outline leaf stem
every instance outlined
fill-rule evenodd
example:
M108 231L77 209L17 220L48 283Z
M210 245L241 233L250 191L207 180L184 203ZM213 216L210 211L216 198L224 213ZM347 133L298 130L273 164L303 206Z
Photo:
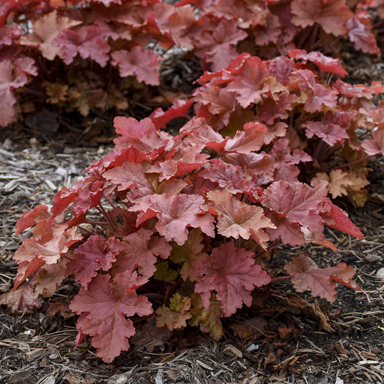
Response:
M116 230L116 228L112 221L110 219L107 213L101 205L100 205L95 208L98 210L102 213L105 218L110 226L111 226L113 230Z
M109 225L109 223L107 222L97 222L87 221L82 222L85 224L98 225Z
M103 193L103 196L106 200L112 207L113 208L115 209L115 207L111 200Z
M290 276L284 276L273 278L272 277L271 282L279 281L282 280L289 279L293 277L293 275L288 275Z
M98 234L93 231L80 226L78 226L78 228L83 230L93 235L97 235Z
M265 253L270 251L280 246L281 246L281 244L280 239L277 239L264 250L255 255L254 258L255 260L261 256ZM258 244L252 251L256 250L258 246Z
M334 167L328 170L329 171L335 170L336 169L340 169L365 161L374 156L375 155L369 155L367 156L362 158L339 166Z

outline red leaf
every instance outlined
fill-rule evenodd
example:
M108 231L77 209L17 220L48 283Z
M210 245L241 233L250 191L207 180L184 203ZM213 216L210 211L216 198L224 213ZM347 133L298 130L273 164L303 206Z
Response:
M81 315L77 325L80 334L86 334L92 336L92 345L97 348L98 356L102 358L104 362L109 363L124 350L129 350L129 344L128 339L135 334L135 332L132 321L128 318L136 314L140 316L146 316L153 312L151 306L146 297L142 296L138 297L134 289L146 283L147 279L140 277L134 272L127 271L116 276L111 284L110 281L110 275L97 275L90 283L86 291L83 287L70 305L70 309Z
M384 128L380 128L373 131L372 136L373 136L373 140L367 140L369 139L364 140L361 146L363 147L365 151L369 156L373 156L380 153L384 156Z
M360 21L357 17L352 17L346 24L348 31L348 35L351 41L353 42L356 49L359 50L359 49L365 53L374 54L380 57L380 50L377 45L376 40L374 36L370 31L368 27L362 23Z
M118 185L118 191L125 191L130 190L131 193L127 196L130 201L137 202L145 197L149 197L156 194L169 193L177 194L186 186L185 182L179 179L166 180L161 183L156 179L150 178L144 174L143 166L140 164L124 162L122 166L117 166L104 173L103 176L114 184ZM175 173L178 170L176 165ZM168 163L166 161L160 164Z
M44 219L48 219L51 215L48 211L48 207L42 204L41 204L37 206L32 210L24 212L22 216L18 221L15 226L16 231L16 235L18 235L26 229L30 228L30 227L34 226Z
M361 239L364 237L360 230L348 219L347 213L342 210L338 207L329 201L324 209L320 214L322 218L323 223L335 229L351 235L357 238Z
M42 295L42 297L47 298L52 297L65 278L65 273L69 258L63 258L56 264L46 264L39 269L36 274L34 274L29 285L33 288L35 293Z
M188 101L176 99L174 99L173 105L168 110L164 112L161 108L157 108L154 112L151 113L150 117L152 121L156 128L156 129L160 129L165 128L167 123L173 119L179 117L187 117L189 109L195 100L189 99Z
M344 96L355 97L360 98L364 97L369 100L372 99L373 95L372 97L373 92L371 88L362 84L354 84L354 85L346 83L339 79L331 85L335 89Z
M353 14L346 5L346 0L334 0L330 1L326 0L314 0L310 1L304 0L293 0L291 4L291 10L293 15L292 22L295 25L304 28L314 25L316 23L320 24L326 33L338 36L345 34L347 30L344 23L351 18Z
M214 233L213 216L208 213L203 214L200 206L204 204L204 198L198 195L191 195L181 194L177 195L165 194L152 196L149 200L136 204L129 211L143 211L143 206L146 211L149 210L155 212L151 217L157 216L159 220L155 227L159 233L169 241L173 240L180 245L184 244L188 237L188 232L187 227L199 228L209 236L214 237Z
M268 181L261 183L266 185L271 179L273 169L274 161L273 157L266 154L262 152L261 154L251 153L247 155L233 153L229 153L225 154L224 159L226 162L235 165L245 168L247 168L251 171L253 175L258 174L263 174Z
M130 162L124 162L122 166L116 166L111 169L103 174L103 177L108 180L117 185L118 185L118 191L128 190L134 187L138 188L143 196L151 194L155 192L152 185L143 173L143 165Z
M312 157L305 152L300 150L296 149L291 152L291 149L289 145L289 139L285 138L276 141L273 146L272 150L270 151L270 155L274 157L276 161L275 162L275 168L283 168L288 165L293 165L298 164L301 162L305 162L312 161Z
M68 276L73 272L76 280L80 282L83 287L87 289L90 282L97 274L97 272L100 268L107 272L112 267L112 263L116 260L116 256L124 249L124 245L118 240L114 238L110 238L106 242L103 237L97 235L93 235L88 238L86 242L79 246L74 252L74 257L68 265L66 275Z
M28 277L44 264L54 264L68 251L70 246L76 242L82 239L82 236L76 232L77 228L73 227L68 229L66 224L51 224L45 228L49 234L42 233L48 237L46 243L44 237L37 240L33 237L29 239L25 239L13 256L14 260L20 264L14 289L23 282Z
M318 66L321 71L326 72L334 73L344 77L347 73L340 65L339 59L336 59L325 56L322 53L315 51L307 53L305 50L296 49L289 51L289 57L294 58L297 60L302 60L305 64L308 60L314 63Z
M112 58L112 65L119 66L120 70L120 76L123 77L131 76L135 74L138 82L143 82L147 84L155 86L160 84L159 77L160 61L163 59L153 51L143 48L139 46L135 46L131 51L122 50L116 51L111 54Z
M294 61L284 56L279 56L269 61L269 71L271 75L277 77L278 81L284 84L286 84L289 80L291 74L294 67Z
M105 66L109 59L108 53L110 50L109 44L105 41L102 29L95 25L90 25L88 26L82 26L72 30L66 29L61 32L59 36L55 38L53 44L57 44L61 49L64 63L68 65L72 62L76 55L79 54L84 59L90 58L94 60L103 67Z
M140 164L145 160L152 160L158 156L158 153L152 154L145 154L136 148L134 147L128 147L130 148L115 149L111 152L103 159L99 161L96 160L83 172L88 173L95 175L103 174L108 168L110 168L123 165L126 162L130 162Z
M293 275L291 280L295 289L300 292L310 289L313 296L318 295L330 302L334 302L336 298L336 285L335 281L347 286L361 291L360 287L351 279L355 274L355 269L343 263L339 263L333 267L325 269L320 269L313 260L304 253L298 250L299 257L293 257L291 262L287 263L284 268L289 274Z
M211 291L216 291L217 295L217 299L221 301L221 308L223 309L224 315L228 317L237 311L235 310L242 307L243 303L249 307L252 302L252 298L251 293L254 288L268 284L271 280L268 274L255 264L252 258L253 252L248 251L236 247L232 241L213 249L210 257L198 262L198 267L200 278L195 286L195 292L201 293L202 303L206 309L210 306Z
M159 162L149 167L147 170L148 173L160 173L159 181L167 180L173 177L181 177L207 163L209 156L205 154L201 154L201 148L197 147L185 147L175 156L176 160L167 160L163 162Z
M124 248L116 258L116 262L112 270L113 276L127 270L133 272L137 267L139 273L146 278L152 277L156 269L157 255L166 260L171 253L172 247L164 238L156 236L150 237L154 234L152 231L142 228L137 233L133 233L125 237L124 238L122 243Z
M117 4L121 5L122 4L122 0L92 0L92 2L102 3L103 4L107 7L108 7L112 4Z

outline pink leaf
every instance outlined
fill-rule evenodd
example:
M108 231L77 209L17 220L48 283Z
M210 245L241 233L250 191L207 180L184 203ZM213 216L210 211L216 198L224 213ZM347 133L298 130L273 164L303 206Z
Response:
M301 70L296 72L302 77L306 85L300 84L300 88L305 91L307 90L307 99L304 106L305 111L312 113L318 112L322 111L324 105L325 106L331 108L335 108L337 103L337 99L338 93L331 89L316 82L314 74L308 70Z
M103 32L101 28L95 25L91 25L87 26L81 26L74 30L64 29L57 38L56 37L53 43L58 45L61 49L64 63L68 65L72 62L76 55L79 54L84 59L90 58L96 61L100 66L104 67L109 59L108 53L110 50L110 46L104 39Z
M278 101L271 98L266 99L259 105L258 110L260 118L268 124L272 124L277 119L285 119L289 116L288 112L292 110L294 106L294 104L298 102L299 98L296 96L287 92L282 92L279 96Z
M204 117L214 128L219 129L228 124L231 113L234 111L236 103L236 96L234 92L229 92L225 89L213 86L210 86L206 88L202 87L196 93L195 100L197 103L195 107L197 117ZM211 118L215 122L215 127L210 121Z
M253 253L236 247L233 242L229 242L221 245L221 246L212 250L211 256L198 262L198 269L200 272L200 278L196 284L195 291L201 293L202 302L205 308L209 308L210 302L211 292L216 291L217 295L217 299L221 301L221 306L225 316L229 316L236 312L236 309L242 307L243 303L249 307L252 302L251 292L254 288L268 284L271 280L268 274L255 264L252 258Z
M9 46L12 45L14 40L18 39L21 35L22 34L21 30L19 26L14 24L7 24L1 27L0 28L0 46L3 45Z
M97 274L97 272L100 268L107 272L112 267L112 263L116 260L116 256L124 249L124 245L118 240L114 238L111 238L106 241L100 236L94 235L89 237L87 241L74 250L74 257L68 265L66 274L69 275L73 272L76 280L80 282L83 287L87 289L90 282Z
M254 187L252 180L251 175L246 173L241 167L221 162L222 163L213 164L211 163L206 166L204 170L199 173L199 176L218 184L220 188L224 189L230 193L234 194L241 193L252 190Z
M127 270L133 272L137 267L139 273L146 278L152 277L156 269L157 255L165 259L170 255L172 248L170 244L163 238L156 236L151 237L153 233L152 231L142 228L137 233L133 233L125 237L122 243L125 247L116 258L116 262L112 270L113 275L123 272Z
M164 132L158 131L155 127L152 121L148 118L138 121L133 118L128 118L123 116L119 116L114 119L114 125L117 133L123 136L114 140L117 149L123 149L132 146L146 154L162 152L168 141L172 140L172 136Z
M14 254L14 260L20 264L15 285L15 288L39 268L45 264L54 264L68 251L70 246L76 242L82 239L81 235L76 233L77 229L78 228L74 227L67 229L67 224L51 224L45 228L49 233L43 233L43 236L38 240L34 237L24 240L22 244ZM45 237L49 238L44 243ZM47 225L42 220L43 225Z
M321 138L325 142L332 147L337 143L344 145L345 140L349 139L349 136L345 129L340 126L336 124L325 124L319 121L315 122L316 121L309 121L301 126L308 128L306 130L306 136L311 139L315 135Z
M300 234L301 227L309 230L313 235L322 237L316 240L320 242L323 238L323 226L321 218L319 214L324 205L328 201L327 196L328 192L327 187L327 182L323 181L317 181L314 188L302 183L297 182L292 185L284 181L279 181L271 184L265 191L266 198L263 202L264 206L268 207L276 213L269 216L278 229L267 229L267 231L273 241L280 236L283 243L294 245L302 244L305 236Z
M152 194L154 193L154 189L152 185L143 173L143 165L130 162L124 162L122 166L117 166L104 173L103 176L106 179L117 185L119 191L128 190L134 187L138 187L145 195Z
M24 86L28 81L27 75L37 75L37 68L33 65L35 61L29 57L16 59L13 64L9 61L4 61L0 62L0 126L6 126L12 122L14 115L13 105L15 104L16 100L13 93L14 89Z
M220 153L223 151L225 145L228 140L223 138L223 136L215 131L209 126L204 118L197 118L195 117L191 120L180 129L180 133L183 134L188 135L184 140L184 142L188 143L192 146L196 147L197 146L202 148L207 147L211 148Z
M357 17L352 17L346 24L348 31L348 35L350 39L354 44L356 49L359 49L365 53L374 54L380 57L380 50L377 44L376 40L374 36L370 31L368 27L362 23L360 21Z
M81 315L77 325L80 334L86 334L92 336L92 345L97 348L98 356L102 358L106 363L110 363L123 350L129 349L129 344L128 339L135 334L133 323L129 318L136 314L140 316L145 316L153 313L151 305L145 296L137 297L135 289L145 283L147 279L137 276L136 272L127 271L116 276L111 284L110 281L110 275L97 275L90 283L86 291L83 287L70 305L70 309Z

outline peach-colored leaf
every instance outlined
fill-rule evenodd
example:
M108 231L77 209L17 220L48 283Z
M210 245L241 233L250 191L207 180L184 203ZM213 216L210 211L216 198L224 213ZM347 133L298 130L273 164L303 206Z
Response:
M169 307L167 307L164 305L160 307L156 310L156 326L161 327L167 326L171 330L186 327L187 323L185 322L193 316L190 312L191 302L191 298L182 296L176 292L171 299Z
M299 256L293 257L291 261L285 265L284 269L292 276L291 280L295 289L300 292L310 289L313 296L318 295L330 302L334 302L336 298L336 282L357 290L361 290L360 288L352 279L356 271L353 267L348 266L344 263L339 263L334 267L323 269L319 268L313 260L307 255L304 252L298 251Z
M203 304L205 308L209 308L210 304L211 292L215 290L217 299L221 301L221 306L225 316L229 316L236 312L236 309L242 307L243 303L250 307L252 301L251 292L256 287L268 284L271 280L269 275L253 262L253 252L236 247L233 242L228 242L212 250L211 256L199 262L198 269L200 277L195 286L195 292L200 293Z

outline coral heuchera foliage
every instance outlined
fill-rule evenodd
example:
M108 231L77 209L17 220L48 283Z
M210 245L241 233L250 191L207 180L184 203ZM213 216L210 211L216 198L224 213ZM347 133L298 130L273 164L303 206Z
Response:
M272 281L268 266L260 262L259 257L263 252L280 244L298 245L312 243L336 248L324 235L324 227L328 226L359 238L363 235L342 210L332 203L328 195L358 183L359 169L345 163L349 171L334 170L349 175L337 189L331 178L314 177L310 185L299 181L298 176L307 163L320 163L316 156L335 148L340 152L346 147L364 156L364 149L369 157L383 151L382 128L373 130L372 138L361 142L353 139L354 130L363 127L370 133L365 116L378 119L382 109L369 102L373 95L383 90L378 84L368 87L348 85L339 80L328 86L321 78L326 73L345 74L337 61L318 54L311 55L303 51L292 51L289 56L266 61L246 54L240 55L227 69L214 73L207 73L199 80L203 84L194 97L196 116L190 119L174 137L159 127L186 109L184 105L173 106L168 113L154 112L154 120L147 118L140 121L126 117L116 117L114 123L117 134L115 149L100 161L95 160L86 171L88 175L69 189L64 187L55 195L52 208L41 205L25 213L16 225L17 233L34 226L33 237L25 240L14 256L19 265L15 290L22 290L20 306L25 309L39 304L39 297L50 297L63 280L71 274L82 288L69 307L78 314L78 341L88 334L101 357L108 363L129 347L129 339L135 332L131 317L155 315L157 325L175 329L191 324L219 339L223 332L219 318L231 315L244 305L251 306L251 291ZM299 291L310 289L313 294L334 302L336 282L360 290L352 279L355 270L343 263L323 271L304 252L285 265L294 286ZM165 287L185 285L190 292L190 297L176 293L155 311L145 293L161 280ZM235 133L224 137L219 129L230 130L234 113L238 116ZM89 210L100 212L100 222L87 219ZM328 161L336 163L328 152ZM221 97L210 98L211 93Z
M190 324L218 339L224 334L220 318L230 316L245 305L251 306L253 289L270 284L275 276L260 256L282 244L295 246L311 243L337 249L324 235L325 225L362 239L362 233L330 199L346 194L357 206L364 202L366 179L365 159L384 152L384 106L373 102L374 97L384 92L381 83L351 85L337 78L346 74L339 62L320 53L294 49L269 61L246 53L234 54L234 45L245 37L244 30L255 29L261 42L281 41L268 27L275 25L293 33L293 26L305 28L320 25L326 32L342 34L353 16L344 1L318 1L310 9L304 1L294 0L286 2L255 2L253 14L247 12L248 2L198 1L195 6L205 6L202 19L195 19L189 1L181 1L175 9L159 1L138 2L139 8L133 12L128 2L117 20L108 13L94 25L74 25L75 17L59 16L53 10L36 21L34 36L24 36L22 41L38 48L48 60L56 54L68 63L77 55L106 64L109 52L106 41L94 32L98 27L112 39L124 23L130 27L124 32L145 40L147 33L155 34L163 45L197 43L197 54L204 56L216 72L206 72L199 80L200 86L188 102L177 102L167 111L155 110L151 116L142 120L121 116L113 119L116 132L115 149L101 160L95 160L85 171L87 175L70 189L65 187L54 196L52 208L41 204L23 214L16 226L16 234L33 227L33 236L25 240L13 256L19 265L14 290L0 297L0 304L13 301L12 308L24 311L41 306L41 298L50 298L69 275L82 286L69 308L79 315L77 343L88 335L103 361L110 362L129 346L129 339L136 333L132 318L136 316L154 316L158 327L178 329ZM294 286L300 292L309 289L314 294L334 302L336 283L360 290L353 278L355 270L342 262L328 269L320 269L305 253L301 252L284 266ZM134 74L140 82L156 83L154 52L145 52L147 69L137 64L136 58L147 49L138 44L127 49L112 51L111 58L123 76ZM12 90L34 73L33 63L28 57L3 63L8 77L6 96L12 98ZM193 103L194 115L174 136L163 130L169 120L186 115ZM113 13L120 1L93 1L92 16L100 9ZM291 23L282 24L280 8L289 5ZM164 297L164 304L156 308L148 291ZM43 33L54 21L62 30L55 35ZM22 2L10 2L2 11L5 15ZM236 19L241 25L232 26L234 9L241 16ZM234 60L228 65L219 58L233 55ZM85 8L73 8L73 15L89 11ZM186 19L195 27L187 29ZM184 24L185 35L177 28ZM60 48L55 54L49 46ZM225 21L217 27L219 18Z

